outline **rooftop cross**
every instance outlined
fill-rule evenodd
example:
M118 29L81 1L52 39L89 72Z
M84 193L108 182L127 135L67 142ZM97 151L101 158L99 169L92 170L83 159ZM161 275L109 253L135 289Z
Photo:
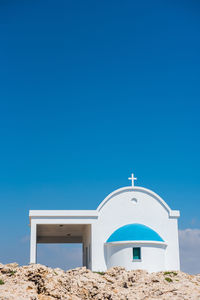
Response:
M127 179L132 181L132 187L134 187L134 181L138 179L135 177L134 176L133 172L131 175L132 176Z

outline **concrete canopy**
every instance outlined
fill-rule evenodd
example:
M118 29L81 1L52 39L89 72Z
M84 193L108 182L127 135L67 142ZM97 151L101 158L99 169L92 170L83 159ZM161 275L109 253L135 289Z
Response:
M83 241L83 236L86 229L89 224L39 224L37 226L37 243L82 243Z

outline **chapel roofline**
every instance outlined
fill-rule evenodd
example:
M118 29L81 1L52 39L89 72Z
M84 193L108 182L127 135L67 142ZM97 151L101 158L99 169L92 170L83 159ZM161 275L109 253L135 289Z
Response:
M51 217L49 218L58 217L58 218L60 217L85 218L98 218L98 211L96 210L29 210L29 219L40 218L40 217L43 218Z
M110 193L100 204L97 208L96 210L29 210L29 219L32 219L40 217L42 218L49 217L51 218L56 217L67 217L88 218L98 218L99 214L99 213L106 203L117 194L128 191L138 191L143 192L150 195L156 199L167 211L169 213L169 217L172 218L179 218L180 216L180 211L178 210L171 210L169 206L167 204L159 195L152 191L146 188L137 186L127 186L118 189Z
M104 205L113 197L117 194L128 191L139 191L143 192L152 196L168 211L170 219L171 218L179 218L180 216L180 211L178 210L172 210L162 198L157 194L151 190L143 187L137 186L127 186L118 189L110 193L100 204L97 208L97 212L98 210L100 212Z

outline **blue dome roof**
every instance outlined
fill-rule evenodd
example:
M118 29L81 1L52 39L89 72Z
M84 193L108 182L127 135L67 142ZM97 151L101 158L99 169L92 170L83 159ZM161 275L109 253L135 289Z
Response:
M164 242L164 241L160 236L160 235L150 228L144 225L135 223L133 224L129 224L121 227L114 231L110 237L108 238L107 243L113 242L126 241L153 241Z

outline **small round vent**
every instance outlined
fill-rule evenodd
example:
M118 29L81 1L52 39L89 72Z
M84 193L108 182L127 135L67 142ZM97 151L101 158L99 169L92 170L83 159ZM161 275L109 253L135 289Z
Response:
M136 204L138 201L136 198L133 198L131 199L132 203Z

